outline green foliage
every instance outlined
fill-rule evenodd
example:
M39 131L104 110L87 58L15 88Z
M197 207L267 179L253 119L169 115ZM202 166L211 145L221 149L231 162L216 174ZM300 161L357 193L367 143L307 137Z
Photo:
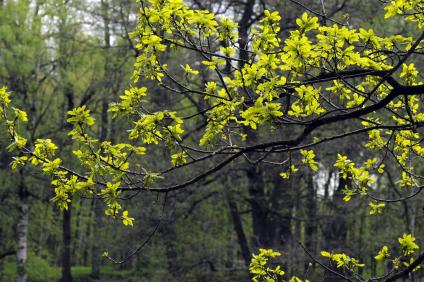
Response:
M259 249L259 255L253 255L252 260L250 264L249 270L253 277L253 281L278 281L282 275L283 276L285 272L280 269L280 266L275 267L274 269L267 266L268 261L270 258L274 258L280 256L281 254L272 250Z
M341 268L354 272L360 267L364 267L365 265L359 262L357 259L349 257L349 256L343 253L337 253L333 254L326 251L321 251L321 256L326 257L335 263L336 263L337 268Z
M403 251L403 255L407 256L415 253L416 250L420 248L419 247L415 242L416 239L410 234L404 234L403 237L402 237L398 239L399 243L402 247Z
M255 282L263 281L270 282L284 281L293 282L309 282L309 280L303 280L295 276L294 276L289 280L284 280L283 277L285 273L278 264L274 269L269 266L269 260L278 257L282 255L278 252L274 251L270 249L269 250L263 249L259 249L259 255L253 255L249 268L249 270L252 276L252 280Z
M28 281L35 282L58 281L61 276L61 269L58 267L53 267L47 260L40 258L32 253L30 253L28 264ZM101 269L102 281L109 282L119 281L128 282L137 281L137 278L133 278L134 273L128 270L121 270L110 267L105 267ZM77 281L95 281L97 280L90 277L91 271L91 267L81 266L72 267L72 276ZM11 262L5 263L4 278L3 282L10 282L15 281L16 269L15 265Z
M383 246L382 248L375 257L376 260L383 260L389 257L390 257L390 255L389 248L387 246Z
M0 118L10 142L8 150L16 155L10 167L16 169L31 165L50 178L55 194L52 200L61 210L67 210L74 196L101 198L106 205L105 214L127 226L132 226L137 216L131 217L124 197L126 192L143 191L169 192L196 183L241 157L256 165L262 161L279 166L282 179L291 179L303 164L313 171L318 171L323 163L314 147L326 142L364 132L367 138L361 154L333 152L332 164L342 181L343 200L347 202L360 197L371 197L369 214L381 214L391 200L380 199L372 194L379 175L389 171L389 158L401 172L394 182L403 189L414 193L422 188L421 178L416 173L416 165L424 156L424 148L421 144L422 133L417 130L424 121L421 96L423 84L418 65L405 61L423 47L421 38L397 35L381 36L373 30L334 23L329 24L306 12L295 20L297 27L285 34L281 33L281 15L275 11L264 10L262 18L246 34L239 34L238 24L230 18L216 15L210 11L194 9L182 0L139 0L138 25L131 34L137 53L131 85L108 109L116 122L127 122L119 141L99 138L96 132L99 122L95 112L84 104L68 111L67 122L72 126L67 134L72 142L73 159L69 161L58 144L64 143L48 138L36 138L23 129L37 119L29 112L12 106L15 94L2 87L0 91ZM1 74L11 69L9 77L18 77L19 82L26 81L34 73L32 64L40 55L37 50L44 44L40 36L33 38L16 27L16 31L0 30L13 48L8 49L6 57L15 54L20 60L12 66L1 66ZM399 16L421 29L424 25L422 0L396 0L387 2L385 18ZM250 271L255 281L281 281L284 274L281 268L268 266L268 260L280 256L278 252L262 249L252 259ZM419 247L411 233L398 239L402 253L392 258L387 246L383 246L375 257L376 261L390 259L395 270L412 263ZM347 254L321 251L331 264L354 276L365 264ZM210 159L213 167L186 180L170 179L171 186L162 187L168 174ZM185 100L151 111L144 106L158 90L187 96ZM177 50L194 53L201 58L195 63L178 65L178 74L165 59L167 54ZM345 121L352 121L355 131L319 139L316 133L318 128L338 124L342 127ZM160 149L172 167L164 169L153 167L147 156ZM82 66L78 64L74 71L64 74L63 90L83 88L85 81L72 88L73 76ZM27 17L28 9L20 9L19 5L8 4L16 13L18 19ZM299 134L292 138L269 135L276 128L285 129L284 134ZM187 100L196 105L199 111L194 114L184 109ZM268 153L275 158L275 153L287 154L288 160L267 160ZM203 133L193 135L188 129L200 122ZM258 135L265 130L272 139L265 142L259 141ZM41 27L36 16L32 26L39 36ZM264 154L252 162L250 154ZM16 85L11 85L15 92L22 90ZM294 276L290 281L303 281ZM194 93L203 99L193 99ZM240 46L245 41L251 45ZM193 173L203 170L200 166ZM96 74L95 67L89 71ZM67 47L60 42L64 51Z
M28 277L29 281L37 282L54 281L60 278L60 269L56 267L52 267L50 261L42 258L36 255L32 252L30 252L28 258L27 266L28 272ZM16 270L16 265L10 261L5 264L4 277L4 282L10 282L15 280Z

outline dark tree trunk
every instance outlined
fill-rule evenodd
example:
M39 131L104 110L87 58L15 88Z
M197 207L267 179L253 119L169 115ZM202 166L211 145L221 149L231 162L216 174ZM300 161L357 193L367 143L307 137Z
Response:
M170 276L168 277L173 277L176 281L178 280L176 276L178 274L179 266L177 259L178 259L177 244L177 236L173 222L169 219L166 223L161 225L161 232L163 235L165 247L165 253L167 261L167 266L168 272Z
M94 240L95 242L92 230L94 227L94 220L93 219L95 207L95 201L91 201L90 206L91 204L90 209L88 213L88 218L89 218L85 235L86 240L84 242L84 251L83 256L84 266L92 262L90 260L89 262L89 257L90 253L92 253L93 244Z
M274 182L273 189L271 196L271 205L272 211L278 213L273 215L268 221L268 232L269 240L274 243L276 248L280 250L284 248L288 242L291 235L292 215L293 205L294 207L293 195L292 180L287 181L281 178L278 171L273 171Z
M367 210L365 209L363 209L360 213L360 217L359 222L360 220L359 233L359 238L354 241L359 241L358 244L358 249L359 249L358 253L358 257L363 261L365 261L364 250L364 238L366 226L365 227L366 223ZM358 271L359 275L363 275L363 273L364 269L360 267Z
M100 270L102 258L100 252L101 252L99 240L95 239L100 237L100 232L103 221L103 209L102 204L100 199L94 201L94 213L95 221L92 230L95 238L93 242L92 255L92 259L91 263L92 269L91 276L96 279L100 279ZM108 103L106 97L103 99L102 106L101 124L100 133L100 141L102 142L106 140L108 133L108 115L107 117Z
M108 59L104 65L105 77L105 82L104 93L102 99L101 119L100 128L100 141L102 142L106 140L109 132L108 127L109 122L108 117L108 109L109 101L108 96L111 84L110 81L110 60ZM110 33L109 5L109 1L105 0L101 0L101 9L104 28L104 38L105 50L108 52L111 46ZM93 244L92 255L92 259L91 263L92 269L91 276L96 279L100 278L101 257L100 252L101 252L100 247L99 240L94 240ZM103 211L100 200L95 201L95 208L94 213L95 219L95 223L93 227L93 232L95 238L99 237L99 231L102 224L103 218Z
M316 251L316 247L317 241L316 242L317 234L316 214L317 212L316 195L316 191L314 185L313 176L311 172L307 178L307 196L306 201L307 215L307 219L305 229L305 245L309 252L315 255ZM305 271L309 270L309 262L305 262ZM312 263L314 267L314 263L312 262Z
M62 229L63 231L62 236L63 242L62 265L62 275L61 282L71 282L72 280L71 267L71 214L72 206L70 202L68 205L68 209L63 212L63 222Z
M102 258L100 252L101 252L100 247L100 241L98 237L102 224L102 213L103 211L101 203L99 199L95 200L94 201L94 210L95 220L92 231L93 231L94 236L95 235L93 239L92 254L91 267L92 265L91 277L95 279L99 279L100 277L100 270L101 262Z
M248 187L250 199L252 220L253 232L253 243L256 248L268 247L269 243L267 239L267 217L268 211L265 199L264 189L264 185L262 177L262 172L260 166L249 166L247 169L247 175Z
M63 211L62 232L63 249L62 254L62 273L61 282L72 282L71 265L71 241L72 235L71 220L72 202L68 202L68 209ZM70 85L66 85L64 89L64 94L66 98L67 106L68 111L73 109L75 105L75 100L74 102L75 96L72 88Z
M238 209L237 205L233 198L231 194L231 192L226 189L225 195L229 208L230 214L237 237L237 238L242 256L246 265L250 264L251 255L246 237Z
M249 166L246 168L248 183L248 187L252 211L253 233L253 243L255 248L266 247L269 243L267 239L267 215L268 211L265 205L265 197L261 170L259 166ZM239 68L241 69L249 58L248 47L248 40L249 42L248 31L254 15L254 7L257 0L248 0L244 3L244 7L240 21L238 22L239 40L238 42L240 47L239 58ZM252 130L246 129L247 136L251 136L250 140L253 141L256 139L256 133Z
M334 193L332 202L330 204L331 212L331 216L325 227L324 233L324 237L326 249L331 252L337 252L341 251L345 248L345 244L347 237L347 223L346 219L347 209L343 201L343 190L348 183L346 180L340 177L337 189ZM330 271L325 271L324 278L324 282L333 282L340 281L340 277L339 277ZM333 268L334 271L340 271L340 269Z
M240 57L241 61L239 61L239 66L240 70L244 65L244 61L247 61L249 57L247 56L249 55L248 50L248 41L249 39L248 34L248 30L251 23L252 18L254 15L254 6L256 1L254 0L247 0L245 4L245 7L241 18L238 24L239 24L239 41L238 41L240 48L239 59Z

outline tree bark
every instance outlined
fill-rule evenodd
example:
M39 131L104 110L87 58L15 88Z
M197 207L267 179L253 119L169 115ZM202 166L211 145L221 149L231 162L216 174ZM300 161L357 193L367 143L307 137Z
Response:
M332 215L327 224L325 228L324 237L325 241L326 249L331 252L336 252L340 251L344 249L347 236L347 224L345 216L348 212L343 202L343 190L349 183L339 175L339 181L337 189L334 193L332 202L330 204L332 212ZM331 272L326 270L324 274L324 282L335 282L340 281L340 277ZM334 271L339 271L339 269L333 268Z
M239 66L240 70L242 68L249 57L248 48L248 42L249 40L248 35L248 31L252 17L254 16L254 6L256 2L255 0L247 0L245 4L245 8L243 12L242 16L238 24L239 24L239 39L238 41L240 49L239 58L242 61L239 61Z
M267 239L267 217L268 211L265 200L263 177L261 168L258 166L249 166L247 169L247 173L248 187L250 199L252 220L253 230L253 243L256 248L264 248L268 247L269 243Z
M262 247L266 247L270 244L267 239L267 219L268 209L265 200L263 177L261 169L259 166L253 166L249 165L246 169L248 183L248 187L252 211L253 233L253 243L256 248ZM240 48L239 57L239 68L242 69L245 63L249 59L248 46L249 39L248 32L254 13L254 7L257 0L248 0L244 3L244 7L240 21L238 23L239 38L238 43ZM257 137L257 133L250 129L246 129L247 136L251 136L250 140L255 141Z
M309 172L307 182L307 192L308 190L306 201L307 201L306 205L307 211L307 219L305 229L305 246L313 255L316 251L316 246L317 230L316 215L317 213L316 190L314 186L313 174ZM305 272L310 268L309 262L305 262ZM312 266L314 267L314 262L312 262Z
M70 202L68 205L68 209L63 212L63 216L62 235L63 242L62 263L62 275L61 282L72 282L71 265L71 214L72 206Z
M174 224L173 220L171 220L172 215L168 215L170 216L165 223L160 226L160 231L164 239L165 254L167 263L167 268L168 276L167 281L179 281L179 271L180 269L178 261L177 242L177 235Z
M231 193L226 187L225 191L225 195L229 208L230 214L234 227L242 256L246 265L250 264L251 255L249 249L248 243L245 234L244 230L238 209L236 203L232 197Z
M91 265L92 267L91 276L96 279L100 279L100 272L101 262L102 258L100 254L101 251L99 241L95 238L99 237L99 231L103 221L103 211L100 200L96 200L94 204L95 206L94 213L95 219L95 223L93 227L94 241L93 240L92 256ZM109 107L108 91L111 85L109 81L110 75L110 61L108 58L104 66L105 76L105 85L104 94L102 98L101 123L100 124L100 142L106 141L109 131L108 126L109 122L108 117L108 105ZM109 3L107 0L102 0L100 1L104 30L104 42L106 50L110 50L111 44L110 34Z
M100 277L100 269L101 263L100 246L99 241L96 235L99 234L99 231L102 224L102 208L101 203L99 199L95 200L94 201L94 208L95 222L93 226L93 234L94 234L92 250L92 258L91 263L92 269L91 274L90 276L95 279L99 279Z
M93 243L91 264L92 268L91 276L96 279L100 279L100 271L102 258L100 252L101 252L99 239L101 227L103 222L103 210L101 202L101 198L94 201L94 214L95 220L94 225L92 231L94 235L94 239ZM107 114L108 106L108 101L106 97L104 97L102 103L101 125L100 132L100 141L102 142L107 139L108 131L108 118Z
M269 245L278 249L281 250L285 248L291 236L292 216L294 206L293 187L292 182L297 180L290 179L289 181L282 179L277 169L272 170L273 180L274 184L272 188L271 199L270 198L271 204L272 214L268 216L267 225ZM292 177L296 177L294 174Z
M20 173L19 196L20 203L19 204L19 220L17 226L17 241L18 247L16 256L17 262L17 271L16 282L27 282L27 254L28 244L27 239L28 233L29 211L28 197L28 193L27 188L24 181L23 171L21 169Z

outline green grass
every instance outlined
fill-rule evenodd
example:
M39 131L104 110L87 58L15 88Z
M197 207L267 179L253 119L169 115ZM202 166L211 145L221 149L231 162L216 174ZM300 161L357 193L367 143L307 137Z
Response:
M90 277L91 267L85 266L74 266L72 269L72 276L76 282L84 282L99 281L106 282L119 281L123 282L138 281L133 279L133 273L129 270L124 270L114 269L113 267L109 266L101 268L101 279L95 280ZM30 256L28 260L28 282L39 282L58 281L61 276L61 267L52 266L45 260L39 257L34 256ZM16 271L16 265L12 259L4 263L3 276L0 276L0 280L6 282L11 282L15 281Z
M38 257L34 255L30 255L28 259L28 280L33 282L56 281L60 276L60 268L50 266L48 262L42 258ZM6 282L11 282L15 280L16 272L16 265L14 261L10 261L5 262L4 265L3 275L2 279Z
M114 269L114 268L110 266L106 266L106 267L101 268L100 273L102 277L124 278L132 277L133 273L133 272L129 270L124 270ZM91 271L91 267L85 266L75 266L73 267L72 268L72 274L74 278L86 278L90 276Z

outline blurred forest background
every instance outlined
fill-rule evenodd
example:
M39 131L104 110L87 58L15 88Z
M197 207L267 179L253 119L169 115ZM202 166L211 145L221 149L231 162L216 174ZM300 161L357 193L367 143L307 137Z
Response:
M131 229L104 217L102 202L88 199L73 199L71 208L64 214L50 202L53 192L48 178L28 167L13 171L9 167L11 156L6 149L8 139L0 135L0 281L15 281L17 273L28 272L28 281L91 281L98 278L102 281L246 281L248 277L247 264L251 256L260 246L282 251L281 261L288 273L302 274L314 281L322 281L323 270L316 266L302 249L300 243L316 255L320 249L344 250L372 267L362 270L375 277L385 266L375 262L374 257L381 245L394 239L392 231L400 236L406 230L419 238L423 231L423 211L422 194L409 201L390 205L382 216L369 216L368 202L353 200L346 204L339 189L342 185L324 148L319 149L320 173L305 172L295 175L290 181L282 180L278 167L253 170L245 165L228 167L206 183L165 195L145 194L127 200L137 223ZM47 137L54 139L62 149L61 156L71 155L67 134L66 112L76 106L88 105L97 120L97 135L99 139L117 141L127 136L121 129L121 120L111 120L107 113L108 105L117 99L129 84L137 51L128 35L136 26L138 5L135 1L119 0L0 0L0 85L6 85L13 94L16 103L32 117L26 127L30 140ZM282 36L295 27L295 19L307 9L322 13L322 0L190 0L191 6L221 14L231 14L239 21L247 4L254 2L255 10L248 20L249 25L254 25L265 9L280 11L282 18ZM409 24L389 24L383 20L383 0L325 0L325 14L353 27L373 28L381 35L408 34ZM150 108L202 103L191 98L171 97L158 88L143 81L151 89ZM399 193L393 180L394 168L388 167L376 182L380 192L397 197ZM168 65L176 67L198 60L181 52L168 54ZM342 139L349 151L361 155L361 149L366 141L359 138ZM126 257L141 245L142 250L122 264L115 265L101 255L104 251L118 260ZM25 268L15 262L18 246L27 248L28 262ZM154 166L170 160L157 148L148 161ZM249 188L252 181L264 188L258 192Z

